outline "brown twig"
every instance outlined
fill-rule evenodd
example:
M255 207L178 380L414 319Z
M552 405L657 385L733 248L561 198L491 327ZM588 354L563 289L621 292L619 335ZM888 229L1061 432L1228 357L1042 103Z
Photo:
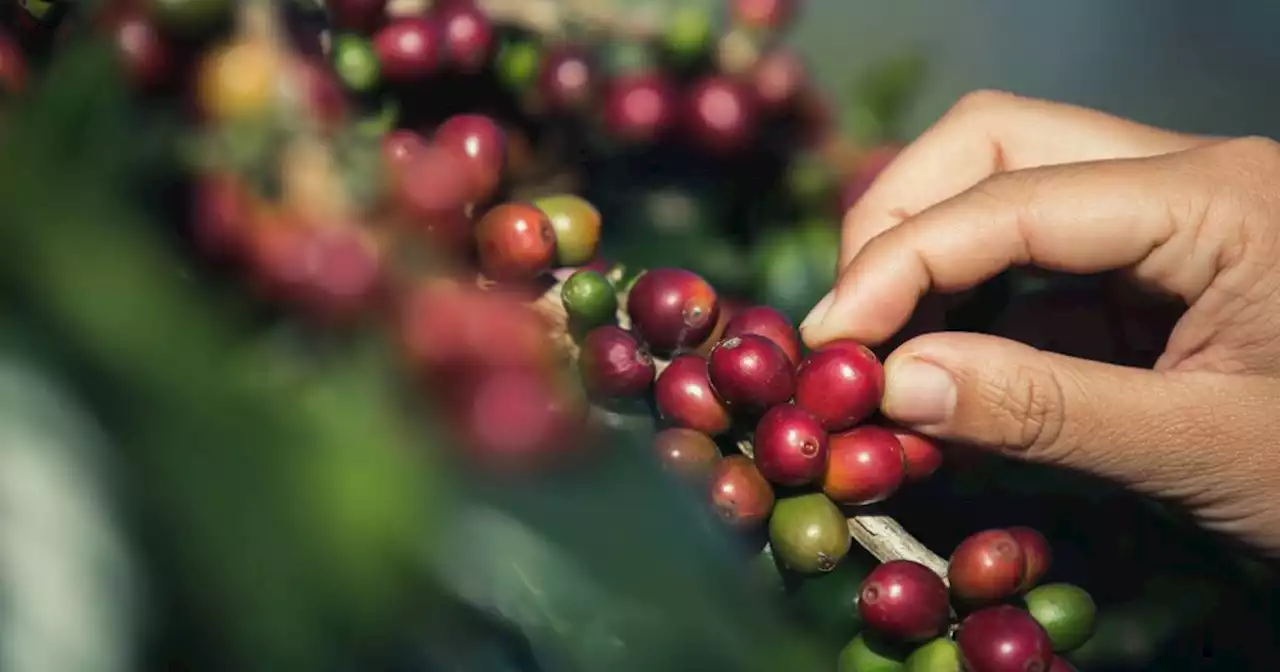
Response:
M908 560L920 563L946 580L947 562L912 535L890 516L874 513L858 513L848 518L848 526L852 538L872 555L882 562L897 560ZM579 349L568 332L568 318L560 297L561 283L557 283L530 305L550 323L553 341L570 357L576 357ZM618 320L625 329L629 324L629 319L625 312L625 294L620 294ZM744 440L738 443L744 455L753 456L751 441ZM663 360L655 360L659 374L669 362Z

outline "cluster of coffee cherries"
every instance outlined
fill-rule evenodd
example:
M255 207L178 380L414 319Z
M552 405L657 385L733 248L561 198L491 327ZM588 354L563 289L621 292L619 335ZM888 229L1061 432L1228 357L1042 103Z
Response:
M1062 655L1083 646L1095 631L1096 607L1089 593L1068 583L1039 584L1050 569L1052 554L1046 538L1029 527L981 531L966 538L952 551L945 579L921 563L900 559L880 564L867 575L859 591L857 605L866 630L843 649L840 661L841 672L1026 672L1070 672L1075 669Z

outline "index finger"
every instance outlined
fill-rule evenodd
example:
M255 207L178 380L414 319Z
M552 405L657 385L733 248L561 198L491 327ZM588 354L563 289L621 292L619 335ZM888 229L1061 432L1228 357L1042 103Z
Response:
M980 91L966 95L918 139L900 152L845 216L839 266L842 270L868 241L923 210L965 191L994 174L1036 167L1110 159L1141 158L1180 151L1209 142L1210 138L1182 134L1151 127L1090 109L991 91Z
M1205 195L1186 176L1188 172L1168 169L1171 156L1036 168L998 175L924 212L872 239L846 266L824 312L802 326L803 339L812 347L838 338L851 338L875 346L891 336L908 320L922 296L931 290L954 292L969 289L1012 266L1033 264L1046 269L1074 273L1093 273L1138 265L1168 242L1179 230L1178 213L1203 212ZM1184 245L1177 258L1161 267L1173 269L1164 280L1170 290L1188 297L1202 291L1211 270L1194 263Z

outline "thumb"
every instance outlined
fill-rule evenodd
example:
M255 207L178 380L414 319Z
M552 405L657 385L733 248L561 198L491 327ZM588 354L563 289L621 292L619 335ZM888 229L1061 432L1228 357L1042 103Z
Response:
M1212 464L1213 451L1202 450L1206 433L1214 422L1215 395L1185 377L1067 357L992 336L953 332L923 335L906 343L889 356L885 364L886 388L882 406L883 414L908 427L943 440L972 445L1023 459L1090 472L1154 494L1171 494L1219 465Z

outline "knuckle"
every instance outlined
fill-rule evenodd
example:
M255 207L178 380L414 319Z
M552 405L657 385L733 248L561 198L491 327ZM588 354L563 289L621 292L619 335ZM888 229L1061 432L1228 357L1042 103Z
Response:
M1017 96L1007 92L994 89L977 89L969 92L961 96L949 111L948 116L957 117L968 117L974 115L985 114L991 110L1007 107L1019 100Z
M1226 141L1222 145L1222 149L1234 160L1242 160L1248 163L1250 168L1275 169L1280 163L1280 142L1263 136L1247 136Z
M996 441L1001 447L1033 455L1046 452L1059 444L1065 425L1065 392L1057 377L1051 371L1031 366L1020 366L1004 377L989 381L980 388L981 402L995 421Z

